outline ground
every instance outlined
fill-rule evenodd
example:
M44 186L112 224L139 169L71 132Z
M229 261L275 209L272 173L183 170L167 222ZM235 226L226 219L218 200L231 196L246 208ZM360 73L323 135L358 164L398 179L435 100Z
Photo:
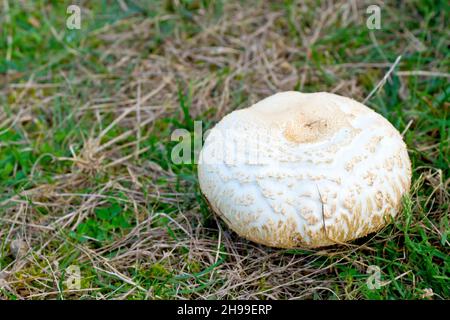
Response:
M0 26L0 299L9 299L311 299L450 299L449 218L449 31L448 1L224 1L147 1L141 0L75 1L81 9L81 29L67 29L69 1L2 1ZM202 121L204 131L226 114L276 92L286 90L334 92L363 102L386 118L403 134L413 166L412 187L396 220L380 232L351 243L314 250L299 249L291 250L273 249L241 239L210 211L199 190L195 164L173 164L171 133L176 129L194 130L194 121ZM380 29L367 27L368 7L374 4L380 7Z

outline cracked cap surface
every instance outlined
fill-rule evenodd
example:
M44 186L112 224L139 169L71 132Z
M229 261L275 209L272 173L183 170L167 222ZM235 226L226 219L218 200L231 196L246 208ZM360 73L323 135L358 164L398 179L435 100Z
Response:
M206 140L199 157L198 173L200 186L212 209L236 232L247 239L270 246L287 248L302 247L317 247L346 242L364 236L381 228L399 212L402 195L410 191L411 167L406 147L399 132L383 117L362 104L348 98L324 92L315 93L283 92L264 99L248 108L232 112L223 118L211 131Z

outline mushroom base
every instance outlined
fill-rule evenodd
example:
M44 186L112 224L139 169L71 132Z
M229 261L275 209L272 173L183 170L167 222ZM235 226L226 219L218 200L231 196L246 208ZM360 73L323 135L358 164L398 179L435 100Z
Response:
M232 224L220 210L212 205L204 195L202 195L211 210L225 222L227 226L240 236L250 241L270 247L285 249L299 249L304 248L311 249L336 245L345 245L349 242L362 238L370 234L378 232L386 226L394 221L395 216L391 213L387 212L382 217L376 216L372 227L365 227L362 232L357 232L356 223L354 223L355 227L351 232L344 233L341 227L324 225L317 231L310 231L306 232L308 236L313 241L306 241L296 229L296 225L295 221L288 221L282 224L268 223L259 228L255 227L251 228L242 228L242 226L237 227ZM400 206L394 211L396 212L400 210ZM244 234L240 230L248 230Z

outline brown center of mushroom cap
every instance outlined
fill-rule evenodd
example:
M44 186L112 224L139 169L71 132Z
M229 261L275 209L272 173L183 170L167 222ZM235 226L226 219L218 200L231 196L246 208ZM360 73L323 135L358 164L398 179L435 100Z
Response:
M319 142L332 136L342 128L351 126L348 120L349 115L345 113L335 104L331 103L319 94L301 94L296 92L286 98L269 101L264 100L248 109L253 115L267 123L271 126L276 126L282 129L283 135L288 141L298 143L312 143Z
M315 112L311 113L299 112L290 120L285 124L283 132L284 137L291 142L302 143L312 143L321 141L333 135L341 128L348 125L348 122L343 112L334 110L334 112L323 112L323 108L318 108Z

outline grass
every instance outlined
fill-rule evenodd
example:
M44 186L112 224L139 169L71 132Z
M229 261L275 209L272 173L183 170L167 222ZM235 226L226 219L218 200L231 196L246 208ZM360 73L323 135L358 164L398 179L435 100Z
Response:
M277 1L273 2L213 1L81 1L82 23L80 31L65 28L67 1L3 1L0 24L0 299L239 299L450 299L449 218L449 63L448 2L444 1L380 2L382 30L369 30L365 23L367 6L378 2L353 2ZM193 121L201 120L206 130L227 113L281 90L331 91L363 102L400 54L402 58L385 84L366 104L387 118L404 135L413 167L413 185L395 222L378 233L344 246L335 246L319 250L277 250L251 243L237 236L212 214L199 193L195 165L176 165L169 160L173 145L170 133L181 127L193 132ZM80 288L70 289L68 266L78 266L81 276ZM373 275L369 266L378 266L382 288L371 290L367 284Z

